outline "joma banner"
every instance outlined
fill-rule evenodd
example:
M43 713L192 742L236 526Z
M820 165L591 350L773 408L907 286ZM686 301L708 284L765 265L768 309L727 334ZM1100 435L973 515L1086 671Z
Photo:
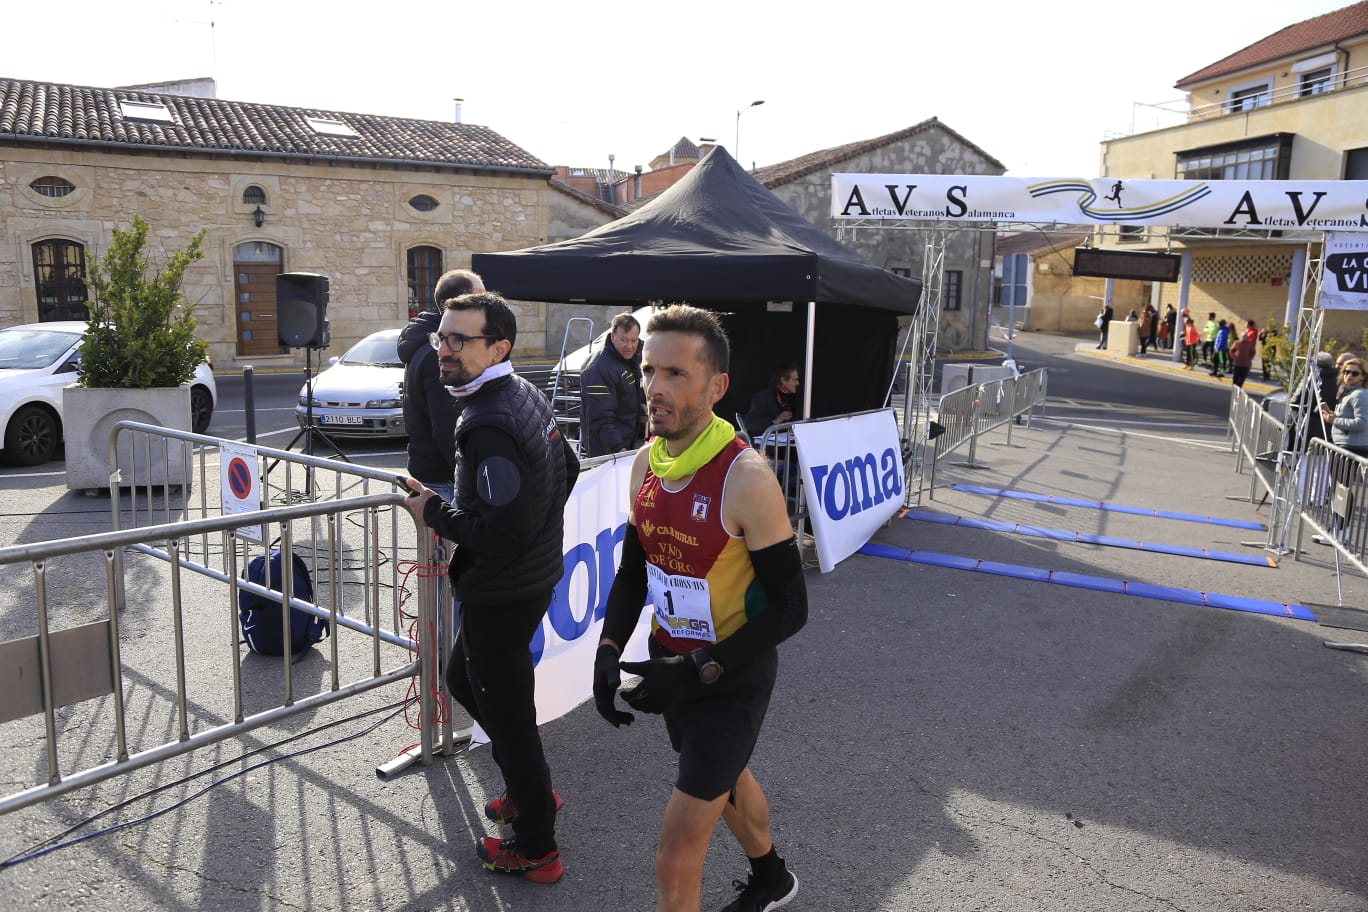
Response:
M1252 228L1368 232L1368 181L1299 181L1231 180L1202 181L1000 177L996 176L834 173L832 177L832 218L841 220L870 219L960 222L1045 222L1069 225L1125 225L1233 229Z
M902 505L905 484L898 431L892 410L881 411L802 422L793 425L804 489L809 507L820 572L829 572L842 560L860 548Z

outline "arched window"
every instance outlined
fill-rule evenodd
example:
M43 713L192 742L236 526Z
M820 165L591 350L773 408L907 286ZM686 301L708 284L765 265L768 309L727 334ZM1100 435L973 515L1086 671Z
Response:
M409 200L409 205L414 209L420 212L430 212L436 209L439 204L435 198L426 194L421 194L415 196Z
M39 317L40 321L71 320L88 320L85 251L82 243L54 238L32 244L32 250Z
M32 181L29 186L37 193L45 197L58 198L67 196L76 189L74 184L60 177L50 175L38 178Z
M243 204L249 206L258 206L267 204L267 197L265 192L260 186L252 185L246 188L243 193L242 200Z
M409 313L411 318L421 311L431 309L434 303L433 298L436 283L443 271L441 250L431 246L418 246L408 250L407 263Z

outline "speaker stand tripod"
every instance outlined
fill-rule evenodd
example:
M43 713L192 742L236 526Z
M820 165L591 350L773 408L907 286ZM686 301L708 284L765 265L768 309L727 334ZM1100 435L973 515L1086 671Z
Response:
M344 454L333 440L320 428L315 427L313 417L313 387L314 379L312 370L311 347L305 347L306 357L305 382L306 394L306 423L283 449L292 450L303 437L305 455L312 457L314 453L314 440L315 436L324 441L333 452L335 456L345 462L351 463L350 459Z

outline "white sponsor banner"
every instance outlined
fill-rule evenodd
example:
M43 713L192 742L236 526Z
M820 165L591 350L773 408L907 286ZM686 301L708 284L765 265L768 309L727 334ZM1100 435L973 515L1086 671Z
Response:
M620 559L629 501L630 472L634 451L582 471L566 506L564 528L564 575L557 585L550 607L531 643L535 667L537 722L542 725L566 714L592 696L592 672L608 596ZM624 652L624 661L648 659L646 644L650 623L650 614L643 610L641 619ZM476 725L473 740L483 743L488 740Z
M813 529L813 535L821 572L831 572L837 563L861 547L902 505L905 485L899 437L892 409L866 414L799 423L792 426Z
M834 173L832 177L832 219L928 220L954 222L1046 222L1069 225L1124 225L1238 229L1250 228L1368 232L1368 181L1305 181L1227 180L1201 181L1002 177L998 176Z
M256 447L225 443L220 443L221 513L226 516L260 512L261 506L259 456ZM259 543L263 542L262 525L256 524L236 528L233 534Z
M1319 305L1327 309L1368 310L1368 238L1353 234L1336 232L1326 234L1324 249L1324 277L1320 290Z

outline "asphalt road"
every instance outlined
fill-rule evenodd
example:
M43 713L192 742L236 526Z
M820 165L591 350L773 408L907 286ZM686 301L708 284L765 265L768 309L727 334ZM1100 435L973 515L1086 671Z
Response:
M1368 636L1299 619L1095 588L1097 581L1125 581L1276 603L1368 605L1363 577L1336 578L1330 550L1318 547L1275 568L1197 556L1201 549L1233 553L1264 533L1192 520L984 495L981 488L1008 489L1246 521L1264 518L1247 499L1248 475L1237 475L1220 429L1230 389L1189 376L1168 377L1072 353L1078 338L1026 335L1014 347L1026 367L1050 367L1050 403L1028 426L985 438L975 467L948 459L925 511L1027 529L1064 529L1083 536L1047 538L911 519L895 520L874 535L890 554L853 555L829 574L807 573L809 625L782 648L782 672L753 764L769 796L778 845L803 884L792 910L1051 912L1360 912L1368 907L1368 700L1368 657L1324 649L1322 642ZM617 912L651 907L653 851L675 764L658 718L613 730L586 705L542 728L557 787L568 802L556 825L569 874L554 888L488 876L473 860L473 840L489 833L480 806L501 788L489 751L471 751L380 783L373 767L412 739L397 720L371 734L346 714L381 697L326 711L7 817L0 826L0 859L29 850L115 809L122 827L0 871L0 909L263 912L280 908L348 912ZM129 688L142 741L173 731L155 625L164 614L162 576L147 572L141 599L122 624L140 671ZM37 541L98 527L106 515L60 490L60 466L46 479L4 480L13 502L0 517L0 541ZM0 730L0 782L43 781L42 737L16 721ZM704 909L721 909L746 866L730 836L717 835L704 873ZM258 391L261 433L291 434L298 377L273 378ZM94 700L62 714L63 738L81 754L107 748L107 722ZM0 622L32 623L25 581L0 589ZM212 433L227 438L242 415L227 377ZM207 624L224 594L196 577L187 601ZM247 775L213 788L178 778L212 764ZM1096 537L1183 547L1187 555L1095 544ZM322 653L297 666L315 685L327 686ZM73 604L97 604L103 582L97 574L70 580L94 594ZM205 669L220 669L204 635L190 652ZM395 446L369 443L371 464L401 459ZM197 713L217 719L213 691L195 692ZM274 698L276 681L247 659L261 693ZM896 559L915 552L952 556L953 563ZM249 747L288 757L268 767Z

